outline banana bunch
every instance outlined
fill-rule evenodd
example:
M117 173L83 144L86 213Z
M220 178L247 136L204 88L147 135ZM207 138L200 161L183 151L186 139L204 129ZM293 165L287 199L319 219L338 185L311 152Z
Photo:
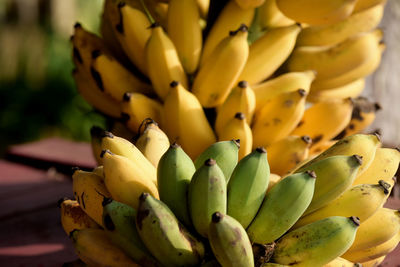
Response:
M287 175L301 162L320 153L338 139L362 131L374 121L379 105L360 96L365 84L365 77L372 73L379 65L385 46L382 40L383 32L377 27L382 18L385 0L230 0L220 1L197 0L105 0L100 29L101 37L87 31L77 22L71 39L73 60L75 65L73 75L79 92L96 110L111 118L114 123L110 130L120 136L130 139L141 134L143 121L150 117L166 135L171 143L178 142L193 161L207 148L217 141L241 140L239 160L258 147L264 147L271 151L268 157L272 172L279 175ZM279 162L271 155L284 150L288 151ZM150 160L154 165L158 155ZM100 153L95 153L98 163Z
M93 129L100 165L91 172L73 169L73 193L75 200L64 199L60 200L62 226L71 239L78 256L85 264L97 266L302 266L310 267L327 266L355 266L354 264L380 261L397 246L400 240L400 212L383 207L394 184L393 179L400 161L400 151L392 148L383 148L377 135L356 134L345 137L317 156L294 166L294 171L282 176L272 173L269 162L268 149L260 146L241 158L240 153L241 141L237 139L215 142L204 150L193 160L177 142L170 144L167 136L152 119L141 122L143 130L134 143L99 128ZM291 143L307 143L304 137L285 141ZM280 145L271 150L276 162ZM282 160L286 161L286 151L282 150Z

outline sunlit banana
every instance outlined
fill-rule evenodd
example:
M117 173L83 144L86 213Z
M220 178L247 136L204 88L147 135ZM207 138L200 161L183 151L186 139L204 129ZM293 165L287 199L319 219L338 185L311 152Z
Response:
M365 78L361 78L342 86L335 88L314 88L310 92L307 98L307 101L316 103L319 102L326 101L334 99L357 98L362 92L365 86Z
M271 28L284 27L289 26L295 23L296 22L286 17L278 8L276 4L276 0L265 0L264 4L261 5L258 9L259 22L260 26L264 29Z

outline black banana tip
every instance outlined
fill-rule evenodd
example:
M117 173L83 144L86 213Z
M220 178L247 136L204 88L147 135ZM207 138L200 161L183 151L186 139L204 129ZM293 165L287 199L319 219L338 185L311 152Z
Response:
M353 267L362 267L362 264L357 262L358 263L354 263Z
M123 124L124 123L130 120L130 115L126 113L122 112L120 116L120 120Z
M389 194L390 192L391 185L383 180L379 180L379 182L378 182L381 187L382 188L385 195Z
M248 86L248 82L246 81L241 81L238 83L238 87L241 88L247 88Z
M214 223L218 223L222 220L223 216L224 215L219 212L216 212L212 214L212 222Z
M359 155L356 155L356 154L352 156L357 162L359 165L362 165L363 161L362 162L363 157Z
M257 147L256 150L256 152L261 153L267 153L266 149L263 147Z
M301 97L303 97L307 95L307 94L306 90L302 89L298 89L297 91Z
M212 166L216 164L216 161L214 159L210 158L206 160L204 164L206 165L204 166Z
M76 171L80 170L80 168L75 166L71 168L71 175L73 175Z
M103 219L103 221L104 225L107 230L111 231L115 230L115 225L112 220L111 216L108 214L106 214Z
M317 178L317 176L315 172L311 170L307 170L306 173L312 178Z
M173 88L177 87L179 84L179 82L177 81L173 81L170 83L170 87Z
M240 148L240 139L232 139L232 143L233 141L237 147Z
M121 8L125 6L127 4L124 2L119 2L118 4L118 8Z
M381 133L376 131L372 134L375 135L378 141L381 142Z
M158 27L160 27L160 23L156 22L152 23L149 27L150 29Z
M80 28L82 27L81 23L77 22L74 24L74 27L75 29Z
M103 207L111 203L113 200L114 199L110 198L104 196L103 198L102 205Z
M57 202L57 207L60 208L61 208L61 204L65 201L67 200L71 200L67 197L62 197L64 198L60 198Z
M175 149L181 147L177 142L175 142L171 144L170 147Z
M141 201L145 201L146 199L149 195L149 193L144 192L139 196L139 200Z
M103 158L105 154L106 153L110 153L108 154L113 155L115 154L110 151L111 150L105 149L107 150L102 150L100 154L100 158Z
M400 152L400 147L396 147L395 149Z
M234 118L236 119L243 120L245 119L245 114L241 112L238 112L236 113Z
M72 229L74 230L70 231L69 236L69 238L72 238L75 232L79 231L79 229Z
M101 137L104 135L104 131L101 127L97 126L93 126L90 130L90 133L92 137L100 138Z
M378 111L382 109L382 106L377 102L375 103L374 104L375 111Z
M94 59L95 59L101 55L101 51L97 49L95 50L93 50L91 54L93 60Z
M305 135L303 136L301 136L302 141L303 141L307 144L311 144L312 142L312 140L309 136Z
M295 24L302 29L302 27L301 23L297 22Z
M125 92L123 96L123 99L122 100L126 102L129 102L132 96L132 93L128 92Z
M353 216L349 217L349 219L358 227L360 225L360 221L359 217Z
M111 132L107 131L103 131L103 133L101 137L103 138L106 137L110 138L114 138L114 136Z

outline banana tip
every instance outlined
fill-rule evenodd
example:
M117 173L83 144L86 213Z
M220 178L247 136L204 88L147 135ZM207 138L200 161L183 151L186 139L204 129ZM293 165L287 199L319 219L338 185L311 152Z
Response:
M120 116L120 121L124 123L130 120L130 115L126 113L122 112Z
M70 199L67 197L62 197L64 198L60 198L57 202L57 207L60 208L61 208L61 204L65 201Z
M215 159L210 158L206 160L204 164L206 165L204 166L212 166L216 164L216 163Z
M74 24L74 27L75 29L80 28L82 27L81 23L77 22Z
M360 221L359 217L353 216L349 217L349 219L358 227L360 225Z
M177 142L175 142L171 144L170 147L175 149L181 147Z
M179 84L179 82L174 80L174 82L173 80L170 84L170 87L173 88L177 87Z
M389 194L390 191L389 190L391 187L391 185L383 180L379 180L379 182L378 182L381 187L383 190L385 195Z
M239 149L240 147L240 139L232 139L232 140Z
M317 178L317 176L315 172L311 170L307 170L306 173L312 178Z
M105 149L107 150L102 150L100 154L100 158L103 158L105 154L106 153L110 153L108 154L113 155L115 154L110 151L111 150Z
M77 171L81 169L80 168L75 166L76 167L72 167L71 169L72 175Z
M244 120L246 118L244 113L240 112L238 112L236 113L234 118L240 120Z
M222 220L223 216L220 212L216 212L212 214L212 222L214 223L218 223Z
M129 92L125 92L123 95L123 99L122 100L126 102L129 102L132 96L133 95Z
M145 201L146 199L149 195L149 193L144 192L140 195L139 200L141 201Z
M238 84L238 87L240 88L244 88L243 89L248 87L248 82L243 80L244 81L240 81Z
M263 147L257 147L256 150L256 152L261 153L266 153L267 152L265 148Z
M305 135L301 137L302 141L304 141L307 145L308 143L308 145L312 143L312 138L311 140L310 136Z
M353 155L353 157L357 162L359 165L362 165L363 161L362 162L363 157L359 155L355 155L357 154Z
M102 203L102 205L103 207L111 203L113 199L112 198L104 197Z

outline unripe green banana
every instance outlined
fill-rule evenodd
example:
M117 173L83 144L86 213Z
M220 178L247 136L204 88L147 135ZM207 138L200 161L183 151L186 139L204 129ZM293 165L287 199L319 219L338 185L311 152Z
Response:
M345 252L351 245L354 240L359 223L359 219L353 216L348 218L339 216L332 216L307 225L288 233L277 241L274 253L272 260L277 263L289 265L295 265L299 267L321 266L331 261Z
M215 160L222 171L225 177L227 184L236 165L238 161L238 153L240 146L240 140L233 140L229 141L222 141L214 143L210 146L198 156L194 163L196 168L196 170L203 166L205 161L211 158Z
M140 196L138 212L136 218L136 227L143 242L155 258L165 266L196 266L201 262L204 255L204 245L193 236L186 229L177 219L173 213L166 204L156 199L149 194L144 193Z
M191 159L178 144L174 143L170 147L162 157L159 162L157 171L158 187L160 198L174 213L179 220L187 226L191 225L189 213L187 197L188 187L192 178L192 177L196 170L194 165Z
M215 212L212 216L212 221L209 226L208 233L210 243L212 250L218 261L223 267L247 267L254 266L254 262L252 246L245 230L238 221L228 215L225 215L219 212Z
M302 172L307 170L311 170L315 172L317 176L313 198L310 205L305 212L304 215L312 212L322 207L338 197L351 186L358 172L358 170L362 163L362 158L356 154L352 156L332 156L313 163L296 171L297 172Z
M135 225L136 215L136 210L128 205L122 203L109 198L104 198L103 205L103 223L106 233L112 242L118 246L137 263L144 266L157 266L157 263L145 246L140 238Z
M250 224L260 207L265 196L265 193L268 187L270 171L268 163L266 150L261 147L255 150L240 161L235 168L229 181L228 187L227 208L227 214L241 223L241 224L245 229Z
M315 173L310 171L301 173L293 174L283 179L274 186L267 194L259 211L247 230L247 232L251 241L256 243L263 244L272 242L277 239L293 226L307 208L311 201L313 195L316 177Z
M203 165L194 174L190 183L188 193L188 201L190 214L193 225L197 232L204 237L207 237L209 224L210 224L212 214L218 211L225 214L226 210L227 196L226 192L227 188L225 177L222 171L214 159L207 159Z

